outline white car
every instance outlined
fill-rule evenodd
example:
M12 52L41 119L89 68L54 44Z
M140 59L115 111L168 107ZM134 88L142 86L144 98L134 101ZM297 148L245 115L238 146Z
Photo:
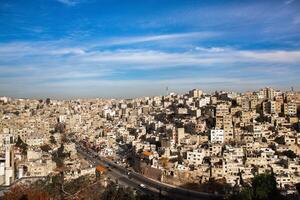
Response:
M144 184L140 184L140 187L145 188L145 185Z

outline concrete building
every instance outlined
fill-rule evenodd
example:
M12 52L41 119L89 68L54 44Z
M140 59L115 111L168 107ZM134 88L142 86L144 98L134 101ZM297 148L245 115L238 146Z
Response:
M210 130L210 141L213 143L223 143L224 141L224 130L220 129L212 129L214 130Z

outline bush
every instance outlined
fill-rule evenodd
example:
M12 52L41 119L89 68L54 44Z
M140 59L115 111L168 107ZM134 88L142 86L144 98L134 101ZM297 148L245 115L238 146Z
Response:
M279 136L281 137L276 137L274 141L279 144L285 144L284 136Z

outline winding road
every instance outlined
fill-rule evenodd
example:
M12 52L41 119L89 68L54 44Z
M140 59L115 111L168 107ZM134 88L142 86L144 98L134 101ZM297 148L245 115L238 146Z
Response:
M212 200L221 199L225 198L221 195L212 194L208 193L198 192L182 188L167 184L148 178L138 173L132 171L109 160L105 158L101 158L98 156L94 156L97 154L91 149L87 149L77 144L77 149L78 153L82 155L86 159L90 161L96 165L105 165L109 167L108 175L113 179L118 180L119 183L124 185L130 187L157 198L158 199L163 196L168 197L175 200L185 199L194 200Z

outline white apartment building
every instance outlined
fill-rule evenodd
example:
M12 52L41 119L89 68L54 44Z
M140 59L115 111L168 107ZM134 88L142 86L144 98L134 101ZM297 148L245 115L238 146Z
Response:
M224 130L220 129L212 129L210 132L210 139L211 143L223 143L224 141Z
M200 108L205 106L209 104L210 102L210 98L209 97L206 97L199 99L198 103L200 104L198 105L199 107Z

